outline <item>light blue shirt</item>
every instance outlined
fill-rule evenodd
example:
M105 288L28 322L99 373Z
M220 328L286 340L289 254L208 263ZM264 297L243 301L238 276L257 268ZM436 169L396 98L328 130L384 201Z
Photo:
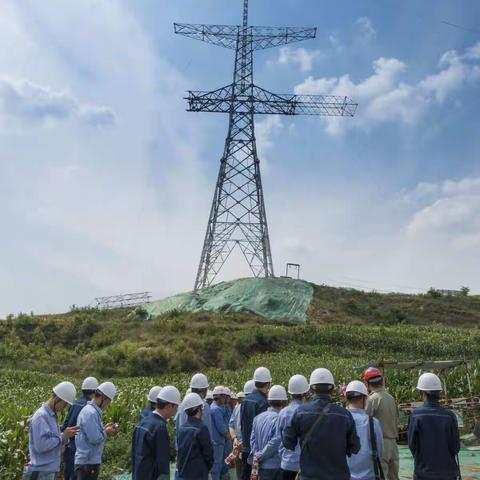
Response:
M77 420L77 426L81 427L76 439L75 465L98 465L102 463L102 458L104 445L107 435L104 430L102 420L103 412L95 403L89 402L81 411Z
M214 402L211 406L212 432L212 442L214 446L225 445L225 438L228 433L228 422L225 416L225 410L223 406L219 405Z
M30 471L55 473L60 471L60 467L63 442L63 438L60 432L57 415L47 404L43 404L34 414L30 423L29 438Z
M351 473L351 480L371 480L375 478L370 437L369 424L369 416L361 409L348 409L354 419L356 427L357 435L360 440L361 448L359 452L347 458L348 465ZM383 435L380 423L377 418L373 418L377 449L379 458L383 458L384 446Z
M281 468L284 470L296 472L300 471L300 459L301 451L299 443L294 450L286 449L283 445L283 438L285 430L290 423L293 416L298 407L302 405L302 401L298 400L293 400L288 407L281 410L278 417L278 429L277 433L280 438L279 454L281 458Z
M280 469L281 463L279 452L281 438L277 433L278 421L278 411L269 406L267 411L256 416L253 421L252 433L250 438L251 450L251 454L249 458L249 463L251 463L252 458L256 457L259 461L261 469Z
M229 427L234 429L235 430L237 439L240 441L242 440L241 427L241 418L240 414L241 410L241 404L238 404L234 409L229 422Z

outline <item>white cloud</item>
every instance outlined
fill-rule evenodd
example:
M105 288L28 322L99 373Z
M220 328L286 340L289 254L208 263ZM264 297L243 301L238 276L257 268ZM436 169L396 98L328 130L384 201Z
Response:
M396 58L381 58L373 62L373 74L356 84L348 75L337 77L315 79L311 75L294 88L296 94L325 94L347 96L359 103L356 119L346 121L336 117L324 119L327 132L333 135L340 134L349 128L357 128L367 130L378 124L388 122L399 122L409 125L416 124L434 103L441 104L447 100L467 82L478 82L480 78L476 54L479 43L462 55L454 51L446 52L442 57L439 64L440 71L412 84L401 81L407 69L407 65Z
M278 61L279 64L284 65L288 65L292 64L298 66L301 72L308 72L312 70L315 59L319 58L321 54L320 50L308 50L304 48L296 48L284 47L280 49Z
M358 27L363 41L367 42L376 38L377 33L374 27L370 18L368 17L360 17L355 21L355 25Z
M6 116L5 124L8 124L12 117L17 120L27 123L42 123L48 119L65 120L72 118L76 118L93 126L112 125L115 121L115 116L109 107L82 104L72 95L65 90L56 91L49 87L40 85L26 79L12 78L5 76L0 76L0 115Z

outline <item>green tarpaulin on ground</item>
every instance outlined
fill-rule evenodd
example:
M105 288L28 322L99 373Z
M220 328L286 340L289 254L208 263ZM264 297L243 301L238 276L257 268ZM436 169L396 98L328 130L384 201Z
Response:
M205 311L235 313L244 311L253 313L271 320L278 320L283 319L301 322L306 322L307 313L313 294L313 287L308 282L286 278L247 278L228 282L224 282L197 291L180 294L147 305L146 310L152 316L158 316L175 311L182 312L196 312Z

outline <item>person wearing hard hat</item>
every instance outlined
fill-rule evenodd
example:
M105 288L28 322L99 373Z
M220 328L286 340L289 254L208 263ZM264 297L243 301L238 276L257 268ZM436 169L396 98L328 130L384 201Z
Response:
M229 426L230 420L232 416L234 407L232 407L233 400L235 397L235 404L236 402L236 396L229 387L225 387L225 394L226 396L224 408L225 419L229 431ZM221 478L228 476L229 468L234 468L225 462L225 459L229 456L233 449L233 440L228 432L224 448L224 458L222 464Z
M266 412L261 413L254 418L250 440L251 450L250 458L248 459L249 463L258 464L258 476L259 480L280 480L281 476L281 460L279 452L279 448L281 443L281 438L278 432L278 422L279 412L287 405L288 401L287 393L284 387L280 385L273 385L268 393L268 399L269 407Z
M76 426L79 413L93 397L96 389L98 388L99 384L98 380L94 377L88 377L83 380L81 388L82 392L82 397L74 401L73 405L69 409L67 416L62 426L61 431L63 431L67 428ZM64 480L75 480L74 463L76 447L74 436L66 446L63 454L64 468Z
M424 405L413 410L409 418L408 435L408 444L414 458L414 480L454 480L461 478L460 467L458 463L458 454L460 450L460 441L457 421L454 412L441 406L439 402L442 390L442 383L439 377L432 373L424 373L419 377L417 387L421 394Z
M295 375L290 378L288 386L288 392L291 396L292 400L289 406L281 410L278 417L278 434L282 442L286 428L296 411L306 400L310 387L307 379L302 375ZM287 480L295 480L300 468L300 447L298 444L294 451L287 449L280 442L279 452L281 460L282 479Z
M265 412L269 408L267 397L268 391L272 382L271 372L265 367L260 367L255 370L253 378L254 387L250 394L247 395L241 406L240 416L240 420L242 435L242 461L243 465L242 480L249 480L251 475L251 465L247 461L251 451L250 444L250 438L252 430L254 418L261 413Z
M225 405L227 396L225 387L221 386L216 386L213 391L214 402L211 407L212 431L212 440L214 455L214 463L211 474L212 474L212 480L219 480L222 474L224 459L225 444L228 438L228 423L225 414Z
M237 399L237 403L230 418L229 425L229 430L230 436L233 442L233 447L232 452L235 457L234 466L235 464L236 476L237 480L241 480L242 472L242 463L239 457L239 453L241 452L241 447L242 439L241 435L240 416L240 408L242 402L246 396L243 390L236 394Z
M57 415L66 408L67 405L72 405L76 397L76 390L73 384L69 382L62 382L53 388L53 392L51 398L36 411L31 420L29 432L29 465L25 467L23 475L23 480L54 480L60 470L62 450L65 444L77 434L78 430L76 426L66 427L62 433L59 426Z
M186 414L188 418L179 431L177 437L178 447L177 466L180 478L183 480L208 480L209 474L212 469L214 463L213 450L209 430L202 421L202 417L204 405L204 400L196 393L190 393L184 399L182 403L182 409Z
M347 408L354 418L357 434L360 440L361 447L359 452L346 459L350 470L351 480L373 480L379 478L383 478L383 473L380 460L383 455L384 444L383 439L383 435L379 420L366 414L365 409L368 391L364 383L357 381L352 381L346 386L345 395L347 403Z
M207 393L205 399L209 406L211 406L213 402L213 392L211 390L207 390Z
M348 410L332 402L331 396L335 386L334 378L331 372L323 367L312 372L310 379L310 387L313 394L313 400L298 407L285 431L283 438L283 443L286 448L293 451L299 443L301 449L300 464L301 478L308 480L350 480L350 473L346 458L360 451L360 442L356 432L354 419Z
M99 476L100 466L102 462L103 451L106 438L115 434L118 430L118 425L114 423L109 423L104 426L102 420L104 409L112 402L115 397L117 389L113 383L109 382L104 382L98 386L93 398L81 411L78 416L77 423L79 430L76 441L75 468L76 480L97 480Z
M153 386L155 387L152 387L147 395L147 400L149 403L149 405L143 409L139 416L139 423L145 418L149 415L155 410L158 394L162 388L163 387L157 386Z
M133 433L132 446L132 480L169 480L170 476L170 441L167 426L167 421L175 416L181 401L181 396L179 390L173 386L164 386L158 394L155 410L140 423L136 427Z
M369 393L367 400L366 413L378 419L381 425L384 439L384 453L382 459L382 467L386 480L399 480L399 455L397 443L398 431L398 409L395 400L391 394L386 391L384 381L384 377L381 370L374 367L370 367L364 373L363 379Z

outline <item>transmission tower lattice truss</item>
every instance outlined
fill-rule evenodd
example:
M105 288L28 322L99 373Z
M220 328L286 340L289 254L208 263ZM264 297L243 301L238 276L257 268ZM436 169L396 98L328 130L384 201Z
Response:
M203 247L194 289L206 287L211 284L235 248L239 247L255 277L263 276L270 277L274 276L270 244L254 127L254 114L345 116L354 116L357 106L349 98L341 96L319 95L283 95L275 94L255 85L253 81L253 52L314 38L316 34L316 28L295 27L262 27L248 26L248 0L244 0L242 26L186 24L174 23L175 33L230 49L235 51L233 82L227 86L208 92L188 91L188 111L229 113L229 126Z

